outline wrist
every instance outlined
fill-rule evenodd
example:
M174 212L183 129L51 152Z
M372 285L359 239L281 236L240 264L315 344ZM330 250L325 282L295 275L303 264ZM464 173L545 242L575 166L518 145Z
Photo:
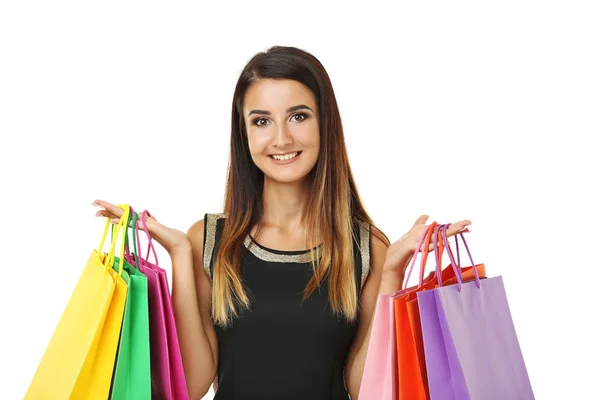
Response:
M379 294L389 294L394 293L402 289L404 278L404 272L401 270L397 271L383 270L379 290Z
M410 261L410 257L402 256L399 262L395 265L391 265L386 262L383 267L381 281L379 289L379 294L387 294L394 293L402 289L405 277L406 267Z
M382 282L385 282L402 283L405 277L405 273L403 270L391 271L385 271L385 269L382 273Z
M171 247L168 251L171 256L183 256L181 255L187 256L187 255L192 253L192 246L190 241L186 234L184 235L179 242L178 242Z
M398 261L387 261L391 259L386 254L386 260L383 266L383 274L390 276L404 275L405 272L409 264L412 259L412 252L403 252L399 257Z
M179 244L172 248L167 250L172 260L173 259L185 258L192 255L192 249L191 245L188 240L187 243L185 243Z

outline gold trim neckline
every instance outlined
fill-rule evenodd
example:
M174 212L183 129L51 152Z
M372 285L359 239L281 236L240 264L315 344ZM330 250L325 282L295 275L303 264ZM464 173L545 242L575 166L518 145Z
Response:
M248 234L244 240L244 244L249 251L258 258L264 261L270 262L295 263L308 263L312 261L311 253L311 249L294 251L289 252L302 252L297 254L282 254L267 250L264 246L260 245ZM322 253L322 244L314 248L318 260ZM281 250L283 252L287 251Z

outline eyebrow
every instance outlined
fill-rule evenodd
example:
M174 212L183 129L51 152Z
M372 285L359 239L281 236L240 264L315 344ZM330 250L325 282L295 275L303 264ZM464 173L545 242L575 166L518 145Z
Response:
M303 109L307 109L313 112L314 112L311 108L306 105L302 104L287 108L285 112L290 112L299 110ZM256 109L249 112L248 115L249 116L253 114L258 114L271 115L271 112L266 110L260 110Z

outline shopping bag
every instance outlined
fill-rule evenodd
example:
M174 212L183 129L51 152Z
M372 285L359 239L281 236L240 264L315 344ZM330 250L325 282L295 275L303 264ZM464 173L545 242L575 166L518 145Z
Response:
M112 299L98 340L94 358L89 368L89 373L81 374L73 391L72 398L77 399L104 400L108 398L112 379L123 317L126 299L128 294L129 275L124 270L124 262L116 263L114 252L103 254L102 258L109 267L109 271L114 278L116 284ZM127 220L129 216L129 206L120 205L124 210L125 217L122 225L118 230L125 235ZM120 244L121 259L123 259L125 237ZM112 235L114 240L117 235ZM119 267L114 268L115 264Z
M491 400L518 399L535 399L510 312L502 277L498 276L481 279L475 267L475 281L463 282L458 273L456 285L441 286L431 290L418 293L418 302L421 321L429 387L431 400L452 399L468 400L487 399ZM446 234L447 225L442 225L443 244L450 257L451 264L456 268L454 260L450 254ZM472 266L476 265L474 262L464 236L460 234ZM441 262L438 258L436 265L436 272L441 280L440 268Z
M398 350L399 387L399 399L420 400L429 399L428 382L417 298L417 292L431 289L440 286L434 270L425 280L421 277L418 289L411 292L406 296L397 299L394 304L397 329ZM456 274L453 266L449 264L442 272L441 286L447 286L457 282ZM444 251L444 247L437 244L442 242L438 224L434 223L429 227L434 229L432 230L434 250L439 255ZM460 258L456 267L461 274L463 281L468 281L474 279L473 267L460 267ZM483 264L476 266L480 277L485 277L485 268ZM420 277L423 276L427 258L425 253L421 265ZM424 248L428 248L432 235L428 235L424 244Z
M408 313L407 303L414 298L416 292L423 289L425 283L432 279L432 275L429 276L427 280L423 278L429 250L432 235L437 223L433 222L424 233L420 240L413 256L410 268L406 274L404 286L408 284L409 279L417 258L419 249L422 251L419 279L419 284L415 289L394 297L393 307L395 325L396 357L398 390L397 399L406 400L422 400L426 399L426 395L423 384L419 367L415 340L414 340Z
M387 294L380 294L377 299L374 314L367 354L359 394L359 400L395 400L397 389L397 382L395 367L395 337L394 333L395 327L393 317L393 299L391 295Z
M138 400L151 399L150 337L149 330L148 289L148 281L147 277L126 260L124 266L124 277L126 272L130 280L119 344L110 398L117 400ZM132 226L136 226L138 215L131 208L131 213L133 213ZM115 269L120 260L115 259ZM126 239L126 247L128 247L128 239ZM129 221L126 225L128 231Z
M171 399L171 395L170 378L168 364L168 351L166 325L163 309L163 302L158 273L150 268L144 266L140 259L137 263L138 267L146 276L148 280L148 297L149 319L151 374L151 392L153 398L167 399ZM135 259L135 255L131 255L131 259Z
M151 214L146 210L141 213L141 225L148 238L148 247L146 257L139 257L139 269L148 277L150 320L150 329L152 388L153 398L180 400L189 400L175 321L174 314L166 271L158 266L158 258L145 219ZM141 252L141 246L139 238L139 230L135 228L134 247L138 249L138 256ZM149 261L150 251L154 254L155 264ZM138 259L136 255L131 256Z
M410 287L391 294L380 294L377 299L373 319L359 394L359 400L396 400L398 391L397 354L396 327L394 309L394 300L416 289L416 287ZM420 238L418 248L420 248L427 234L427 229ZM413 259L413 265L416 258L417 250Z
M113 238L108 255L101 252L112 220L108 219L98 249L93 249L43 355L24 398L28 400L49 399L107 399L109 392L119 332L127 290L126 283L113 268L117 234ZM128 207L120 205L125 210L117 225L117 232L124 232L124 222L128 216ZM124 251L124 239L121 245L121 256Z

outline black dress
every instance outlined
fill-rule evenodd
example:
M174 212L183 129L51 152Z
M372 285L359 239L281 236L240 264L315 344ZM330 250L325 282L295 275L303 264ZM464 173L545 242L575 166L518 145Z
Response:
M215 326L219 348L218 386L214 400L278 399L343 400L349 399L344 377L346 356L357 329L357 322L349 323L342 317L337 317L332 313L328 299L328 281L324 281L310 299L302 301L302 293L312 274L309 250L289 251L270 249L261 245L248 235L245 240L247 251L242 263L242 275L245 286L251 296L252 301L250 311L245 311L227 328ZM354 244L356 289L359 294L369 271L370 261L369 246L370 232L368 224L354 222L354 229L356 240ZM205 214L204 249L204 269L212 278L213 263L224 223L225 214Z

